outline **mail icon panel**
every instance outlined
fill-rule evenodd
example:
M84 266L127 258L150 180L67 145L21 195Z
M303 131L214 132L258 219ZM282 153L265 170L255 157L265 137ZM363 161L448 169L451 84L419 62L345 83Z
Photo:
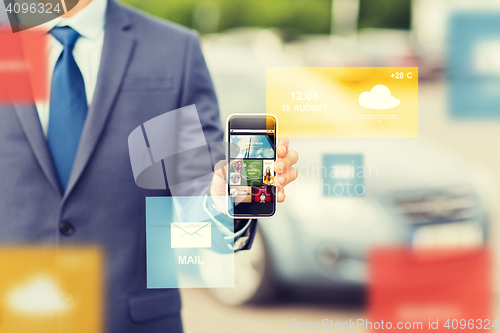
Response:
M171 248L211 248L211 223L207 222L189 222L187 223L171 223Z

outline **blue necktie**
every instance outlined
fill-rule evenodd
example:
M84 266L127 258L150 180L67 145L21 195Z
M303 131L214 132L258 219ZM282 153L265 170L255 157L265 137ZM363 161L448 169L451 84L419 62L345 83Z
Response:
M56 63L53 73L51 85L50 103L48 133L48 145L51 152L62 193L66 190L86 117L88 108L83 77L79 68L73 56L73 49L76 42L80 35L69 26L53 28L50 32L63 46L64 48Z

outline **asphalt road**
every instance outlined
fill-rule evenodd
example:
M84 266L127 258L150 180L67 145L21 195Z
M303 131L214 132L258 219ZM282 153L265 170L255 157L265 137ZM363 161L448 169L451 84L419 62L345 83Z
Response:
M292 332L297 330L291 328L291 320L295 319L299 322L317 322L325 319L342 322L366 317L361 305L349 305L312 299L308 300L301 299L289 301L280 301L274 304L266 306L248 306L232 307L223 305L212 298L206 290L200 289L184 289L181 291L183 302L182 314L186 333L205 333L209 332L224 333L267 333ZM359 332L364 330L353 329L349 332Z
M331 302L319 301L313 299L305 300L281 301L272 305L264 306L246 306L232 307L223 305L212 298L206 290L200 289L185 289L181 291L183 302L183 308L182 313L185 333L272 333L306 331L331 331L323 329L292 329L293 323L321 322L325 319L335 322L349 322L349 320L366 319L366 313L361 305L341 304L336 301ZM496 296L494 300L494 309L491 322L495 319L500 319L500 297ZM353 328L345 329L339 331L360 332L365 332L364 326L357 329ZM297 322L290 322L295 318ZM409 332L415 330L403 330Z

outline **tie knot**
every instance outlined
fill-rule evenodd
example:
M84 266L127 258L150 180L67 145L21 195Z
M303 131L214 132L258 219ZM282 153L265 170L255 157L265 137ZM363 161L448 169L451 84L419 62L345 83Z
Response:
M53 28L50 32L65 48L68 47L73 47L80 36L78 32L68 26L65 26L61 27L57 27Z

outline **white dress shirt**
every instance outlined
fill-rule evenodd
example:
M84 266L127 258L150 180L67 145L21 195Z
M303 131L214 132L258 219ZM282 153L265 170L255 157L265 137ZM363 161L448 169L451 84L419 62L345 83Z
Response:
M103 45L105 18L107 6L107 0L93 0L85 7L72 17L65 19L59 17L39 27L47 32L55 26L69 26L79 33L80 35L73 49L73 56L82 74L85 86L87 100L87 104L90 106L93 99L97 81ZM48 88L50 92L52 74L56 63L63 50L63 45L49 33L48 40ZM35 101L38 114L45 137L47 137L50 107L50 100L45 101Z

